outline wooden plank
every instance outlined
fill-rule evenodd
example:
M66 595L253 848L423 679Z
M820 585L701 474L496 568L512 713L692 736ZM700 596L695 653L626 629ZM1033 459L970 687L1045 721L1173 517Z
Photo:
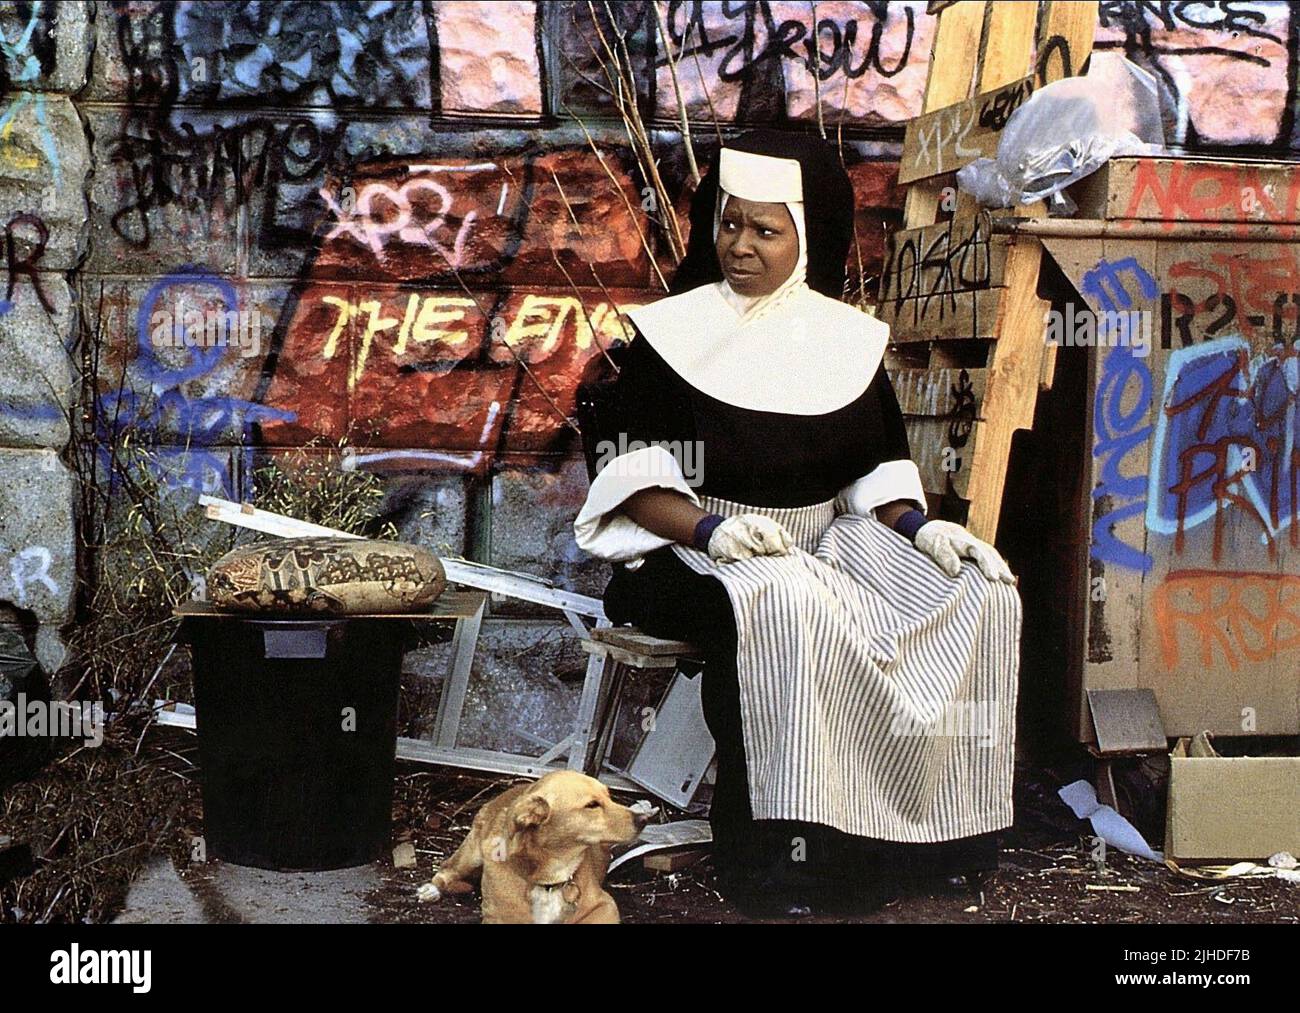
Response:
M984 421L975 424L973 456L965 498L971 501L966 525L974 535L992 543L995 537L1013 431L1032 425L1043 346L1044 317L1048 304L1035 295L1042 252L1041 243L1017 241L1008 253L1006 287L982 406Z
M1036 86L1035 75L1030 74L990 91L922 115L909 122L905 135L899 170L900 185L955 171L981 157L995 157L1002 131L1011 113L1031 96Z
M989 235L989 217L977 214L974 218L956 217L949 222L894 232L890 238L883 270L880 301L925 297L941 293L1002 286L1004 282L1005 262L1008 237Z
M678 660L677 656L652 656L629 651L622 648L592 640L583 640L579 642L585 651L598 657L608 657L620 663L639 669L662 668L674 668Z
M1036 70L1040 86L1070 76L1079 74L1092 52L1098 21L1098 3L1093 0L1047 0L1036 46Z
M895 344L940 339L988 339L996 337L1002 302L1006 287L958 292L941 293L929 298L893 300L878 307L877 316L891 326L890 340Z
M975 97L959 94L947 103L926 103L924 113L908 123L900 165L900 185L957 170L979 157L995 157L1001 133L1011 113L1044 84L1079 71L1091 53L1097 18L1097 3L1048 2L1045 9L1038 48L1039 66L1031 70L1037 4L1023 3L994 3L991 10Z
M1089 584L1085 607L1084 659L1080 691L1075 701L1076 733L1082 742L1094 737L1085 693L1090 689L1139 688L1142 659L1141 630L1147 608L1141 562L1147 552L1148 534L1144 521L1146 495L1145 480L1150 468L1150 437L1142 432L1152 423L1152 406L1157 399L1147 361L1126 359L1101 349L1088 356L1089 372L1086 425L1090 436L1088 521L1091 529L1087 562ZM1118 279L1096 281L1098 272L1133 254L1133 247L1106 239L1079 256L1083 274L1069 275L1092 305L1101 309L1102 292L1118 303L1141 297L1136 270L1122 271ZM1153 276L1157 270L1154 259L1136 258L1133 266Z
M1100 169L1071 188L1070 194L1079 206L1078 217L1116 221L1189 222L1258 222L1300 224L1300 175L1293 164L1272 161L1130 156L1111 159ZM1289 230L1278 239L1293 239L1295 231Z
M945 8L939 16L929 61L922 107L923 114L962 100L969 94L976 67L984 15L984 3L977 0L962 0ZM933 223L937 217L940 195L940 185L926 183L909 187L905 198L904 221L909 228ZM909 123L908 134L913 129Z
M983 26L985 4L979 0L963 0L945 9L939 17L932 46L923 101L923 112L928 112L962 100L970 94L976 66Z
M903 368L889 371L889 376L904 416L948 418L959 411L963 417L976 418L983 399L987 371L980 369L950 368Z
M608 627L591 631L591 639L627 650L634 653L650 656L673 655L684 655L693 656L698 654L698 649L690 643L682 640L658 638L645 633L633 627Z
M982 50L977 92L986 93L1021 80L1031 67L1038 10L1038 3L993 3L988 4L987 31Z
M965 489L965 477L970 471L973 447L971 441L974 427L982 418L982 403L986 380L986 370L953 368L929 369L907 368L891 372L891 379L898 393L905 419L911 455L921 475L923 489L936 496Z
M646 870L667 873L673 873L697 864L709 855L709 851L701 849L679 850L649 854L643 858L643 865Z

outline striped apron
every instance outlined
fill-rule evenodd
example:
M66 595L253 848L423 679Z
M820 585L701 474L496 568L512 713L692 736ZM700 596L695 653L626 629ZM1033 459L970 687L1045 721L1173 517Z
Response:
M753 818L800 820L824 824L850 834L901 842L939 842L998 830L1010 826L1021 602L1013 586L985 579L974 565L964 562L960 576L951 579L903 537L872 518L835 513L833 500L801 508L765 509L702 496L703 509L719 514L760 513L783 523L798 546L788 554L720 564L700 551L678 544L673 550L694 571L715 577L724 585L736 617L741 715Z

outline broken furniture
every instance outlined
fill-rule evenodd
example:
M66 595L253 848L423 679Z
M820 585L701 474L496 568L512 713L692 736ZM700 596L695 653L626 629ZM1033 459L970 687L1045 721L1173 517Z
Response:
M582 770L616 788L634 791L640 784L598 763L597 739L608 745L612 733L607 724L616 719L619 696L609 691L614 669L605 657L590 654L572 731L558 743L550 744L540 757L464 746L458 741L473 659L486 607L484 599L474 614L458 619L451 649L451 658L430 741L405 737L397 739L397 757L407 760L447 765L495 773L540 777L554 769ZM448 582L559 609L584 641L609 626L599 599L558 589L540 578L459 559L441 559ZM204 495L199 498L209 518L281 537L321 535L359 537L242 504Z
M472 592L444 593L427 612L290 618L245 611L224 611L204 602L187 602L174 611L182 621L180 635L191 649L204 813L204 845L207 855L237 864L277 870L325 870L367 864L389 852L398 700L402 662L413 623L455 623L460 627L482 615L485 595Z
M626 768L618 772L680 808L687 808L713 760L715 745L702 713L700 665L682 666L699 658L698 650L687 642L650 636L632 627L611 627L594 630L582 643L583 648L602 662L602 693L598 705L598 728L588 765L591 770L607 770L620 707L629 678L655 670L671 670L671 681L657 705L635 716L642 736ZM694 667L694 675L687 675L682 667Z

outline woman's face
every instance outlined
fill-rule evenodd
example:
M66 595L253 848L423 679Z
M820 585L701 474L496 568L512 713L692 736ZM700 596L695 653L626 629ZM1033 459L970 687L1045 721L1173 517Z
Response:
M794 222L787 207L781 203L755 202L732 196L728 198L720 223L715 248L724 275L734 292L749 297L765 296L773 292L790 276L798 260L799 240Z

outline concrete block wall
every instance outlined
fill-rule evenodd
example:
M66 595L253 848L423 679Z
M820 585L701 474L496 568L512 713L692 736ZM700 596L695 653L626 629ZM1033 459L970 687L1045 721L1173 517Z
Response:
M0 222L3 226L4 289L0 294L0 528L0 620L36 626L37 656L48 669L59 665L65 652L59 633L71 617L76 584L73 478L59 456L69 439L68 414L75 408L75 323L79 294L74 275L87 250L89 217L86 193L91 175L91 144L72 96L86 84L94 33L92 6L12 3L0 6Z
M666 251L642 245L644 181L622 125L598 87L589 4L569 2L130 2L0 4L0 215L6 226L9 293L0 307L0 461L0 598L55 630L69 618L74 569L70 477L54 455L65 443L75 374L68 350L78 306L104 335L111 376L125 375L127 399L106 383L89 411L115 411L127 426L170 447L173 494L249 496L251 471L264 455L316 441L350 442L353 465L383 476L387 512L406 537L552 577L562 586L599 594L607 571L578 553L569 528L587 486L569 415L579 381L601 369L601 349L621 336L615 309L655 298ZM680 89L702 161L716 148L716 131L752 124L807 125L818 117L843 133L858 200L858 231L867 275L878 271L886 228L900 221L902 194L894 183L904 121L920 109L934 24L923 3L818 2L807 3L690 1L661 5L678 72L675 86L662 33L647 2L614 4L664 178L684 209L688 187L676 105ZM1204 5L1101 4L1098 50L1127 54L1157 75L1173 140L1188 147L1283 153L1300 149L1295 90L1299 10L1282 2ZM243 346L189 347L155 328L155 313L240 312L260 326ZM503 651L492 664L518 667L508 681L520 715L570 692L549 652ZM537 611L501 605L494 615L502 643L547 626ZM484 692L478 727L519 725L497 693Z

